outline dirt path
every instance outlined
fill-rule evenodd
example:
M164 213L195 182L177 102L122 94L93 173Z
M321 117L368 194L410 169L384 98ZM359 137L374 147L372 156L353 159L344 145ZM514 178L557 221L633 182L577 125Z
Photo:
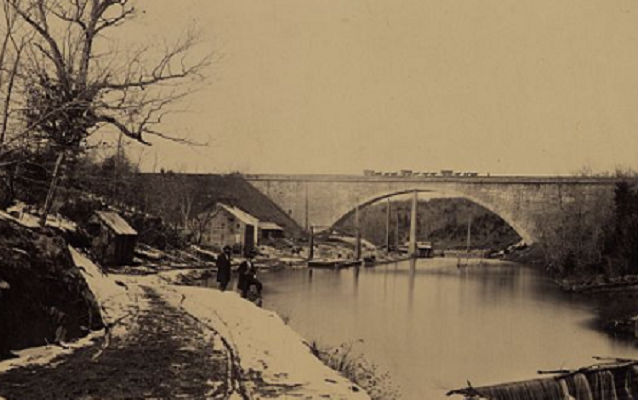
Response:
M240 387L234 378L232 358L217 335L211 332L187 314L169 305L150 288L143 288L148 307L133 318L132 330L124 336L114 337L106 348L104 337L90 346L79 349L68 355L61 356L48 365L17 368L0 375L0 395L8 399L82 399L159 398L220 399L229 397L229 392Z

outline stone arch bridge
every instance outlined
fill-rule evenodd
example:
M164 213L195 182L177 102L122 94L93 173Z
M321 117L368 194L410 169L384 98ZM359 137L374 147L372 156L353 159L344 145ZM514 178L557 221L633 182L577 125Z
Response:
M387 197L414 192L427 192L430 197L461 197L466 198L497 214L505 221L529 244L538 240L538 227L550 216L561 210L564 205L578 198L595 196L604 202L613 200L613 188L618 179L611 178L569 177L494 176L490 177L424 177L329 175L268 175L247 175L243 177L258 190L268 197L301 226L307 229L311 226L330 227L355 209Z

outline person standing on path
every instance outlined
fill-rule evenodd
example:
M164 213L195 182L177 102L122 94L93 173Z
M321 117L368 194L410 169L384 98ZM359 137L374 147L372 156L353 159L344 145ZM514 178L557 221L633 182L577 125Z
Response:
M231 249L229 246L225 246L221 254L217 258L216 262L217 272L217 281L219 285L219 289L222 291L226 290L228 284L230 280L231 274Z

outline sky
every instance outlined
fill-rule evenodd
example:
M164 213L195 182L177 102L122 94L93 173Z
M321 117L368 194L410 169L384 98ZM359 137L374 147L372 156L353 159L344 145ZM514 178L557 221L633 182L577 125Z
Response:
M141 155L142 169L164 168L192 172L301 173L361 173L362 169L434 171L449 169L497 174L569 174L584 167L599 171L638 166L638 3L634 0L264 0L139 0L139 17L118 28L124 40L151 41L175 37L194 25L202 31L202 41L196 52L216 54L216 61L207 71L208 79L199 91L179 105L184 111L165 121L164 131L208 144L192 147L156 139ZM133 145L128 154L139 158L141 146Z

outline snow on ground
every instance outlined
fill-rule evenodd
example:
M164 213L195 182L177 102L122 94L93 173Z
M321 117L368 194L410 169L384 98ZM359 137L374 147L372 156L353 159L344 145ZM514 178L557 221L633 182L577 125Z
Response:
M7 211L0 211L0 216L4 218L10 219L24 226L31 228L39 227L40 217L27 211L28 207L25 203L18 202L18 203L7 209ZM77 225L72 221L59 215L53 214L49 214L47 217L46 226L57 228L67 231L72 232L77 229ZM16 218L11 214L17 214Z
M90 260L73 248L69 247L74 262L78 267L95 296L101 310L103 321L109 328L109 335L124 335L128 330L130 317L134 315L147 305L141 298L141 292L138 286L128 279L105 274ZM65 343L64 346L55 345L39 346L13 351L17 357L0 361L0 373L16 367L31 365L39 365L48 363L58 356L71 353L76 349L92 344L93 340L106 334L105 329L91 333L83 338L71 343Z
M94 339L104 334L104 330L95 331L84 337L72 343L68 343L63 347L56 345L39 346L18 350L12 351L17 357L0 361L0 374L11 369L28 365L41 365L49 363L55 358L61 355L72 353L75 349L90 345Z
M145 307L146 303L142 300L143 296L140 288L135 284L135 280L129 276L116 275L103 273L101 269L85 256L71 246L68 246L74 262L79 269L96 298L101 310L104 323L108 326L112 326L113 330L111 333L118 335L124 333L127 327L126 320L140 311L140 309Z
M244 374L248 377L255 376L250 372L256 372L266 385L282 388L281 397L289 397L367 400L369 396L361 389L335 371L326 366L311 353L303 338L286 325L276 313L262 309L239 297L237 293L230 291L223 292L208 288L170 285L165 281L175 277L169 273L164 276L129 276L103 273L93 262L73 248L69 247L72 256L95 296L102 311L103 320L108 327L108 335L124 335L134 315L148 306L143 298L141 285L152 287L170 304L182 309L219 334L229 343L238 359ZM44 346L26 349L16 352L19 357L0 362L0 372L13 368L30 364L41 364L51 362L56 356L71 352L76 348L90 344L93 338L106 334L103 330L91 334L67 346ZM253 393L257 399L259 394Z
M169 303L181 308L207 325L218 331L231 345L238 356L240 365L245 373L252 371L258 372L267 384L288 388L283 397L321 398L340 399L369 399L368 395L361 389L335 371L326 366L311 353L303 338L284 323L276 313L259 308L252 303L241 298L233 291L222 292L214 289L199 287L164 285L160 283L159 287L150 283ZM140 279L149 282L153 277L145 277Z
M39 226L39 221L34 215L28 214L18 215L18 217L14 217L14 216L4 211L0 211L0 218L11 220L24 226L30 228L35 228Z
M198 273L204 271L201 269L187 268L185 269L176 269L158 272L157 275L158 277L168 283L172 283L177 282L184 277L187 276Z

